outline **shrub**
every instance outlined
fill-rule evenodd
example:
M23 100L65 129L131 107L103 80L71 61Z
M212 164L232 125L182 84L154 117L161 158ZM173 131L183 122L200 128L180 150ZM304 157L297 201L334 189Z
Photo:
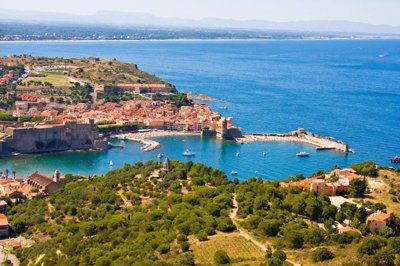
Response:
M317 262L322 261L329 260L334 258L334 254L326 248L325 247L321 247L314 250L311 255L313 262Z
M287 256L285 252L281 250L277 250L272 254L272 258L277 258L283 262L287 259Z
M162 244L158 247L158 252L159 250L160 254L165 254L169 252L170 248L171 247L167 244Z
M230 259L227 253L226 252L222 250L219 250L215 252L214 257L214 262L217 266L221 265L225 265L230 263Z

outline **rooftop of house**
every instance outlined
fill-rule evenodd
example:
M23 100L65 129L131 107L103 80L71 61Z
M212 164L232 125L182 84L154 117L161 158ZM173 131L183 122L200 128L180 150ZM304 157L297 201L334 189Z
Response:
M391 218L392 212L390 211L382 212L384 211L379 211L375 213L374 213L369 216L368 215L367 221L378 221L385 222Z
M356 232L360 234L361 234L361 231L358 229L350 226L346 226L339 229L339 234L342 234L346 232Z
M28 177L28 180L30 180L43 187L45 187L49 185L54 182L51 178L45 176L38 173L40 172L36 171L35 173Z
M9 225L8 221L7 216L1 213L0 214L0 226L7 226Z
M3 200L0 200L0 206L6 206L7 204L7 202Z

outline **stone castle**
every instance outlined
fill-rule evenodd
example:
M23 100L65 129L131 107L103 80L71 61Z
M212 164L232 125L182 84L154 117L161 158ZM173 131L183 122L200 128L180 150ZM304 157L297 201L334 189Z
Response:
M31 124L27 123L23 124L17 123L4 123L0 124L0 155L6 156L18 153L35 153L67 150L74 149L103 149L107 148L107 141L100 138L98 132L94 126L94 122L91 118L88 123L79 123L75 121L71 122L66 122L62 124Z

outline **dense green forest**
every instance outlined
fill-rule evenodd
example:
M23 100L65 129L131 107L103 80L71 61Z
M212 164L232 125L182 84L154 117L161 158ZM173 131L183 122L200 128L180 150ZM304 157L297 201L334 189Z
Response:
M24 265L155 265L176 266L195 265L194 247L219 232L234 232L239 225L263 243L272 243L266 253L264 265L283 265L287 255L299 251L315 263L334 259L340 250L349 250L349 259L342 266L371 265L395 266L399 265L400 238L396 236L396 226L387 226L376 234L371 234L366 226L367 208L373 211L386 207L380 203L372 204L365 200L360 208L354 204L344 203L339 210L331 204L328 197L294 187L282 188L277 181L264 181L258 177L239 183L237 179L229 181L225 173L199 163L172 161L168 172L163 169L163 165L153 160L144 164L140 162L114 170L103 176L84 177L67 175L60 190L48 197L33 199L11 208L8 213L13 232L35 240L35 244L29 248L21 248L14 251ZM350 221L350 225L359 229L362 233L352 232L337 234L332 226L336 222L342 222L346 219ZM215 249L215 261L230 261L224 252ZM230 213L234 205L238 206L237 218L231 219Z
M202 241L217 231L229 232L236 229L228 215L231 205L231 194L234 188L233 184L227 181L226 175L222 172L200 164L173 162L171 172L160 171L161 164L151 161L144 164L126 165L101 177L94 177L88 180L73 176L69 176L65 179L63 188L49 198L35 199L15 207L9 211L9 217L14 231L40 241L31 248L16 250L23 266L39 258L41 254L46 254L40 259L45 265L194 265L194 260L187 237L191 235ZM187 175L192 177L189 185Z

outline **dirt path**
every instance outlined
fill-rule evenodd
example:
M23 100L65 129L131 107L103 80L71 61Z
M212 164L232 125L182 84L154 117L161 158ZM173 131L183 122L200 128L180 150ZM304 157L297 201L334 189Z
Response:
M240 235L246 239L250 241L260 248L264 252L268 251L267 250L267 245L258 241L246 231L242 228L238 222L237 214L238 208L238 203L236 199L236 194L232 192L233 202L233 206L229 215L229 216L238 229ZM292 261L287 259L286 261L290 263L295 266L301 266L301 264ZM274 249L271 244L272 251L274 251Z
M127 208L133 207L132 203L129 201L123 193L122 189L120 190L117 191L117 192L119 196L120 196L124 203L124 207Z

